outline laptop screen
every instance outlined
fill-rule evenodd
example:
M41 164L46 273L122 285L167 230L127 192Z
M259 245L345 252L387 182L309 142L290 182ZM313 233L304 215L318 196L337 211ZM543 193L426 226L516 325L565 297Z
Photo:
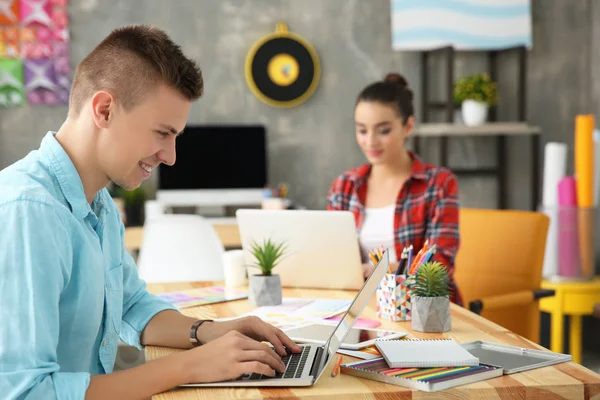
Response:
M327 351L327 357L323 357L323 364L331 358L337 351L343 342L355 322L375 293L379 284L389 269L389 256L388 251L385 251L380 261L373 270L361 289L351 304L348 310L341 319L333 333L325 344Z

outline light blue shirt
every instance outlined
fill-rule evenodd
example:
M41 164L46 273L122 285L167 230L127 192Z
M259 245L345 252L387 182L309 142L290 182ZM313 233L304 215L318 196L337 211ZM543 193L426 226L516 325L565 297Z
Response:
M81 180L74 164L50 131L42 141L40 148L0 172L0 397L14 399L84 399L92 375L113 372L119 336L123 342L140 347L140 335L151 318L160 311L176 308L147 292L144 281L139 279L134 261L124 248L124 229L118 210L106 188L98 193L91 206L86 200Z

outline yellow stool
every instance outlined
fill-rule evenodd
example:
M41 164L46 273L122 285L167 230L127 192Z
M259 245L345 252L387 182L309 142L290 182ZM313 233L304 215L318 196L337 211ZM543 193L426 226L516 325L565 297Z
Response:
M552 289L556 291L554 296L540 299L539 303L541 311L550 313L551 317L551 351L556 352L563 353L563 340L564 334L563 330L564 316L569 314L570 318L570 327L569 352L572 356L574 362L581 364L582 358L582 317L588 315L592 315L595 304L600 302L600 277L596 277L593 281L552 282L548 281L543 281L541 285L542 289Z

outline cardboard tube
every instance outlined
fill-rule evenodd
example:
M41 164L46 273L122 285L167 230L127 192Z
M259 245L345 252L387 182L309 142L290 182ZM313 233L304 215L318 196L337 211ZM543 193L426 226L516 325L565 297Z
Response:
M567 147L566 143L550 142L545 145L544 155L543 186L543 194L541 211L545 213L549 218L549 225L546 243L543 271L543 277L551 277L559 273L559 207L557 187L561 179L566 175L567 167Z
M577 181L577 195L579 207L592 207L594 202L593 186L594 184L594 145L593 134L595 122L593 115L577 115L575 122L575 173Z
M594 145L593 134L595 123L594 115L587 115L577 115L575 122L575 171L577 183L577 197L579 209L578 223L581 265L581 273L582 277L592 277L594 268L593 233L593 224L594 216L593 212L594 196Z
M581 271L580 248L578 237L579 232L578 227L578 214L576 180L571 176L567 176L560 181L558 185L558 196L559 208L558 217L558 252L559 256L558 271L558 275L562 277L578 277Z

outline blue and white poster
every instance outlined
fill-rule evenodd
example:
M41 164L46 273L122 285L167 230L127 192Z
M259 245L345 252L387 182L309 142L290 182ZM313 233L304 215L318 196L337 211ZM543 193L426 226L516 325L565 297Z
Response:
M451 45L458 50L489 50L520 46L532 47L531 0L391 0L391 10L392 44L394 50L427 50Z

